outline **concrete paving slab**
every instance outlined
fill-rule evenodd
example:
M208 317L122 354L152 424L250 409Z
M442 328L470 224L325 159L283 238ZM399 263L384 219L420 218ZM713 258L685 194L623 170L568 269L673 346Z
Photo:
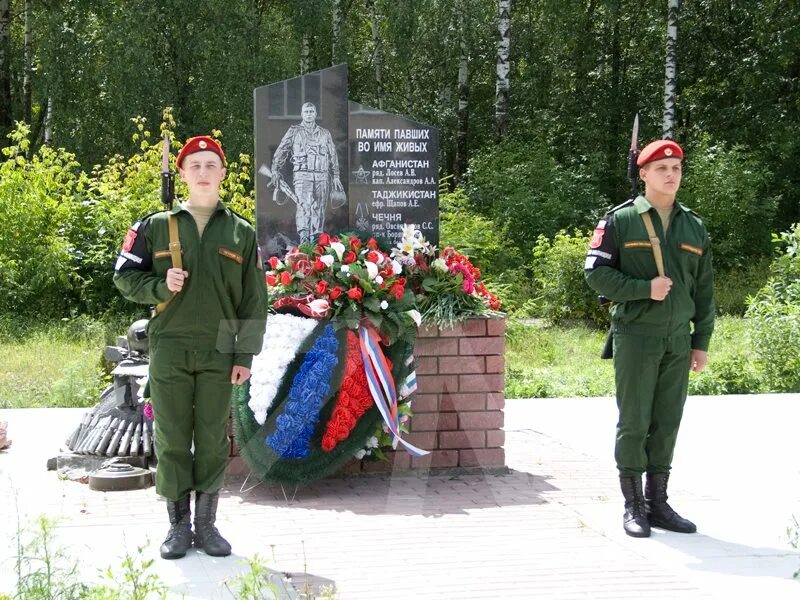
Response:
M141 545L145 556L156 558L154 570L176 598L232 598L224 583L247 569L246 558L259 554L275 574L289 573L295 586L335 586L341 599L511 598L586 599L656 598L673 599L760 597L779 600L800 597L800 583L791 576L800 565L800 554L789 546L786 530L793 513L800 518L800 439L793 433L800 418L800 396L794 395L689 398L679 440L671 483L671 503L699 524L699 534L683 535L656 530L650 539L635 540L624 535L621 526L622 509L612 457L616 408L612 398L507 400L505 413L508 474L400 474L325 480L300 489L289 504L294 490L230 479L221 495L218 525L234 546L234 556L214 559L194 550L178 561L160 561L157 549L166 531L166 509L153 490L100 493L45 471L45 463L80 419L81 409L0 410L0 420L8 420L13 447L0 454L0 537L12 540L17 516L24 522L43 514L59 519L56 531L60 545L70 549L88 580ZM11 549L0 549L0 592L10 592L14 582Z

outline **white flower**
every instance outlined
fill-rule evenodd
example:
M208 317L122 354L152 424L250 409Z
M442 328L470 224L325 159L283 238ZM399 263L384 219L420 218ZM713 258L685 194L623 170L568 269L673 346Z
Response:
M389 306L387 301L386 300L382 300L380 304L381 309L386 310L388 307Z
M333 256L327 254L320 257L320 261L323 262L326 266L330 268L335 260Z
M344 245L339 242L333 242L329 245L335 252L339 260L341 261L345 249Z
M367 448L377 448L378 446L378 438L375 436L373 436L367 440L366 445Z
M369 278L371 280L377 279L375 278L379 276L379 270L377 264L370 261L365 261L365 266L368 272Z
M402 234L403 238L411 238L415 237L415 234L420 233L413 224L404 224L402 227Z
M342 265L340 268L341 271L347 273L349 273L350 267L349 265Z
M308 305L310 308L313 316L324 317L329 309L329 304L327 300L323 299L316 299L312 301Z
M377 275L374 280L376 284L380 285L384 280L382 276L381 275Z
M394 275L400 274L402 271L402 265L397 260L393 260L392 263L392 270Z
M413 309L406 312L406 314L414 321L417 326L421 326L421 315L419 311L415 309Z
M366 450L365 449L361 449L354 453L355 458L359 459L359 460L363 458L366 454Z
M445 260L441 258L436 258L431 265L434 270L444 273L447 273L449 270Z

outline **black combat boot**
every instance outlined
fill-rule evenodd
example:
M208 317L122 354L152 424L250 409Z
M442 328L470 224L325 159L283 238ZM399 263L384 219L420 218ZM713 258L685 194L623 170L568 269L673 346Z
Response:
M621 489L625 500L625 512L623 518L624 529L627 535L634 537L649 537L651 533L650 526L646 514L645 499L642 490L641 475L629 477L620 476Z
M168 534L166 538L160 547L160 554L163 559L176 559L184 557L189 548L192 546L192 536L190 502L190 496L188 495L176 501L167 500L167 507L171 525Z
M647 515L650 525L678 533L696 533L696 528L695 524L676 513L667 502L668 497L667 492L669 473L647 473L645 494L647 501Z
M231 554L231 546L220 534L215 526L216 514L218 502L218 493L208 493L196 491L194 524L195 528L194 541L195 547L204 550L207 555L214 556L227 556Z

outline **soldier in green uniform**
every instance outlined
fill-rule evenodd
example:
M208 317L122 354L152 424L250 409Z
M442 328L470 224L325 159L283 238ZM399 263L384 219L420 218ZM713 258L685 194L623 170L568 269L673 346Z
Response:
M667 502L667 486L675 444L687 393L689 369L699 373L706 366L708 348L714 325L712 257L709 237L700 217L675 199L681 182L683 151L673 140L660 140L645 146L638 158L639 174L645 185L645 193L611 210L596 226L584 266L586 278L591 287L611 302L614 361L619 418L616 436L615 456L625 503L624 528L627 534L636 537L648 537L652 526L683 533L695 533L695 525L675 512ZM649 218L655 237L651 239L645 222ZM642 473L646 473L646 486L643 494ZM658 260L662 263L663 276L659 274Z
M115 266L114 282L129 301L160 306L148 325L151 353L149 380L154 413L157 460L156 491L166 498L171 528L160 550L163 558L182 558L192 544L213 556L228 556L232 548L215 527L218 492L222 485L229 452L227 430L232 384L241 384L249 378L253 355L261 351L267 308L266 288L255 232L250 223L227 208L219 199L219 185L225 175L225 156L219 144L212 138L204 136L189 139L177 157L177 167L189 190L188 200L169 210L149 215L130 228ZM170 250L169 215L176 220L183 268L173 268ZM190 494L195 491L194 535L191 527Z

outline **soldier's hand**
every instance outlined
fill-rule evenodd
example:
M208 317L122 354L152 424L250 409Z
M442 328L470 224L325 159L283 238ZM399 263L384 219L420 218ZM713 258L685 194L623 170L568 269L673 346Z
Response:
M242 384L250 378L250 369L242 366L234 366L232 370L231 377L231 383L236 385Z
M166 283L169 290L174 293L180 292L184 284L185 280L189 276L188 272L181 269L171 268L167 271L166 278Z
M693 349L690 355L690 370L699 373L704 370L707 364L708 360L708 353L704 351Z
M273 172L273 174L268 185L270 187L274 187L275 189L279 189L280 182L281 178L279 174L277 172Z
M651 280L650 291L650 298L657 301L662 301L669 293L672 286L672 280L667 277L663 277L659 276Z
M339 177L334 177L333 180L333 184L334 190L341 192L343 191L343 186Z

